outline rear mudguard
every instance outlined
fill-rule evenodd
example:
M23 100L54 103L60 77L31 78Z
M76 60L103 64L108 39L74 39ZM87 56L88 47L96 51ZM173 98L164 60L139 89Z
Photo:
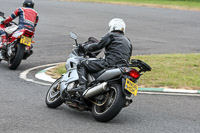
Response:
M131 97L132 94L126 90L125 91L125 87L126 77L123 77L122 80L122 92L123 92L125 96L130 97Z
M79 78L78 74L77 69L72 69L74 70L71 70L64 74L62 76L60 88L60 91L61 99L64 100L66 95L67 95L66 91L67 93L67 87L69 83L79 80Z

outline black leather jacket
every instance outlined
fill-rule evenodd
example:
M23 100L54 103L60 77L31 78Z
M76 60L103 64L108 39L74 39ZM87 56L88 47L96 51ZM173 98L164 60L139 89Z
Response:
M115 64L122 59L126 59L124 60L129 61L132 53L132 45L130 41L127 37L125 37L123 33L117 32L110 32L112 33L107 33L100 41L99 43L95 43L95 44L88 45L84 47L85 51L89 51L92 52L105 48L105 58L106 62L110 65L114 65Z

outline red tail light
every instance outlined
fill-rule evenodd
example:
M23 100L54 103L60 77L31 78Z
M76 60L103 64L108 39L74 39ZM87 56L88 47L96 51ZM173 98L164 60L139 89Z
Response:
M24 32L25 37L26 36L32 38L32 37L34 33L27 30Z
M140 74L137 70L133 69L129 72L129 74L130 76L136 79L141 76L140 75Z

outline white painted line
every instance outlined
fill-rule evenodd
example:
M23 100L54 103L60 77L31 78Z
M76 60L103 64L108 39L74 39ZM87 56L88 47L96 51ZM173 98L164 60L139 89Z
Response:
M173 93L161 92L143 92L139 91L141 92L138 91L138 94L143 94L156 95L163 95L176 96L196 96L200 97L200 94L186 93L176 93L178 92Z
M197 93L199 91L195 90L191 90L179 89L168 89L166 88L162 91L165 92L172 92L176 93L174 92L179 93Z
M43 70L35 74L35 77L41 80L48 81L48 82L52 82L52 83L56 81L56 79L54 79L50 76L45 73L46 71L55 67L55 66L51 67L50 67Z
M34 79L27 78L27 74L31 71L33 71L33 70L45 67L48 67L60 64L62 63L55 63L51 64L43 65L31 68L26 70L19 74L21 75L19 77L24 80L29 82L33 82L34 83L48 86L52 84L50 84L41 82L33 80Z

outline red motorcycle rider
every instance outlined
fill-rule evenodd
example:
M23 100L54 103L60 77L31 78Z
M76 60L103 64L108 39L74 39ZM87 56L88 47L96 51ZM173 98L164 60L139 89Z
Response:
M19 21L17 30L15 32L22 29L26 29L30 30L34 32L39 19L38 14L33 8L34 8L34 0L24 0L23 5L23 7L21 7L15 10L8 18L1 22L2 24L6 24L11 22L14 19L19 16ZM7 44L6 41L7 43L6 33L2 28L0 31L0 59L4 59L4 54L3 56L2 51Z

